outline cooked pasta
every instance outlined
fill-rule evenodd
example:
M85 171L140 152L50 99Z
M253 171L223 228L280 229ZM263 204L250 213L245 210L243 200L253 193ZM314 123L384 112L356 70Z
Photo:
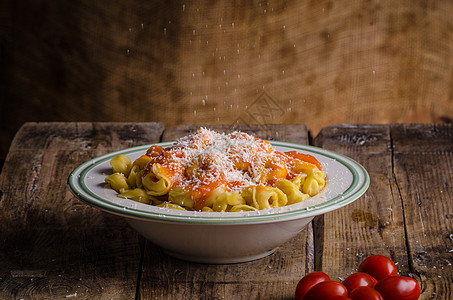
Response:
M277 151L266 141L238 131L229 134L219 133L205 128L201 128L194 133L178 140L166 149L159 145L152 145L147 152L133 162L126 156L122 154L115 156L110 162L113 173L105 178L107 185L118 192L118 196L139 202L166 208L212 212L229 212L261 210L295 204L317 195L326 186L326 176L321 164L313 156L295 151L283 152Z

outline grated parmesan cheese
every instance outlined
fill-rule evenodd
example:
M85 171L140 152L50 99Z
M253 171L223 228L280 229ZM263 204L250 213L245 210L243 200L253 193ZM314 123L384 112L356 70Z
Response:
M179 139L171 146L164 150L171 155L171 159L167 160L163 165L171 170L186 170L194 164L198 171L203 171L203 176L188 177L182 172L174 172L172 180L179 186L196 186L202 184L208 184L223 179L229 184L235 184L234 187L230 187L231 191L251 185L256 185L261 183L260 178L259 166L263 165L266 158L273 155L273 151L269 143L265 141L254 137L245 133L236 131L228 134L220 133L205 128L201 128L192 134ZM237 163L241 163L247 166L245 170L237 168ZM162 158L157 157L155 160L160 161Z
M152 158L146 169L150 170L149 166L157 162L168 171L166 175L172 180L172 188L179 187L189 192L193 200L205 199L218 187L223 187L228 191L239 191L249 186L266 185L273 185L278 179L294 177L292 170L294 158L283 153L272 149L271 145L266 141L242 132L235 131L228 134L220 133L205 128L201 128L195 132L179 139L172 145L164 149L160 147L160 149L151 147L147 154Z

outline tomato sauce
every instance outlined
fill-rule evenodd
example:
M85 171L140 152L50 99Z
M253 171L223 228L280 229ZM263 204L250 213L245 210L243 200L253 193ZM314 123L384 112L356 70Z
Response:
M296 161L301 161L310 166L322 169L322 165L315 157L295 151L281 152L273 150L269 142L248 135L244 133L236 133L229 136L229 140L217 140L208 134L192 137L166 148L156 145L151 146L145 154L152 160L145 167L143 177L152 171L152 165L158 162L161 166L160 170L172 181L172 188L181 188L186 191L194 202L194 210L201 210L205 205L207 199L216 188L223 186L229 191L239 190L249 185L265 185L272 186L280 179L292 179L297 175L294 171Z

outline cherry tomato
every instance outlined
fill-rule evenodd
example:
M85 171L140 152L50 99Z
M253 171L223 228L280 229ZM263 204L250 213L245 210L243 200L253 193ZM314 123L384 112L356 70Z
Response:
M345 296L341 296L337 295L338 296L333 296L328 298L327 300L353 300L349 297Z
M358 271L361 272L366 273L374 277L378 281L379 281L387 277L393 276L397 276L397 268L395 264L392 260L385 256L379 255L372 255L365 259L359 266Z
M324 281L317 284L307 291L301 300L314 300L327 299L333 296L347 296L348 292L345 286L339 282L329 280L331 281Z
M299 282L296 287L295 298L298 300L302 299L302 298L307 291L315 285L321 282L330 280L329 276L323 272L319 271L315 271L308 274L303 277Z
M398 276L391 276L393 277L388 277L380 281L376 284L375 289L382 295L385 300L415 300L419 298L421 290L417 281L413 279L408 277Z
M349 292L349 293L359 286L367 286L373 288L376 284L378 282L375 278L368 274L359 272L358 273L354 273L348 276L343 282Z
M382 296L378 291L371 287L367 286L360 286L355 289L351 292L349 294L352 300L385 300Z

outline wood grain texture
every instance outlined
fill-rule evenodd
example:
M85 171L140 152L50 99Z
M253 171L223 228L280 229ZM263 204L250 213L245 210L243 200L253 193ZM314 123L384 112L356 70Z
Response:
M311 224L294 238L278 248L275 253L262 259L241 264L220 265L196 264L172 258L163 253L160 249L148 242L144 251L143 271L140 283L140 296L144 299L294 299L294 289L299 279L305 274L314 270L313 235ZM308 143L308 135L305 125L284 126L280 125L269 125L264 128L256 126L251 128L247 126L231 128L228 124L218 126L205 126L218 131L227 130L255 130L254 135L262 138L275 139L304 144ZM199 126L180 125L166 129L163 137L163 141L173 140L197 130Z
M365 195L350 205L316 218L310 225L268 257L243 264L223 265L195 264L169 257L159 248L141 238L120 218L101 212L82 203L73 197L66 186L67 177L76 166L96 156L124 148L174 139L196 130L199 126L180 125L165 129L161 123L26 123L19 131L13 141L0 177L0 299L130 299L136 296L148 299L292 299L297 281L305 274L314 270L326 271L334 280L340 280L355 271L364 257L373 254L384 254L396 261L401 275L414 277L421 283L423 299L450 300L453 296L451 285L453 278L452 254L453 248L453 171L453 125L426 124L363 125L340 124L325 127L313 141L315 145L341 153L355 159L367 169L371 178L371 185ZM208 126L219 131L239 129L252 132L260 137L298 143L308 143L307 127L303 125L276 125L225 124Z
M453 192L452 186L453 178L453 126L425 125L413 125L405 126L392 125L391 129L394 153L395 192L402 198L402 205L405 221L410 272L422 281L423 296L427 299L453 299L453 269L452 265L453 255ZM437 205L432 205L433 199Z
M447 0L425 1L350 1L346 0L230 1L175 0L165 1L96 1L84 0L49 2L3 0L0 5L0 157L5 156L15 133L25 121L95 121L162 122L168 127L183 124L232 124L305 123L315 136L323 126L342 123L450 122L453 118L453 21L451 14L453 3Z
M385 125L378 126L348 125L334 125L322 129L319 135L314 140L315 145L343 154L354 159L363 165L370 175L371 185L363 196L348 206L321 216L321 227L315 223L314 231L321 231L322 241L318 255L322 255L316 262L317 266L332 275L334 279L345 278L356 270L362 260L369 255L378 254L386 255L398 263L400 272L407 274L409 271L403 215L400 196L393 191L394 182L392 166L393 160L392 156L391 139L389 127Z
M348 272L354 272L364 257L373 254L383 254L393 259L397 264L400 274L416 278L422 286L422 295L420 299L450 299L453 293L451 287L453 269L451 262L453 222L452 211L452 175L453 127L448 125L395 124L390 126L358 125L343 125L324 128L315 140L316 145L345 154L363 164L370 174L371 184L365 195L353 203L337 211L326 214L314 223L315 246L319 240L322 246L315 248L321 251L315 259L316 265L322 264L322 269L334 274L338 278L346 276Z
M141 253L137 235L122 219L90 207L76 199L67 189L67 179L71 171L80 164L99 155L126 147L159 141L163 128L161 123L146 124L60 123L27 123L21 128L13 142L0 177L0 254L0 299L63 299L70 296L79 299L98 299L105 298L130 299L134 297Z

